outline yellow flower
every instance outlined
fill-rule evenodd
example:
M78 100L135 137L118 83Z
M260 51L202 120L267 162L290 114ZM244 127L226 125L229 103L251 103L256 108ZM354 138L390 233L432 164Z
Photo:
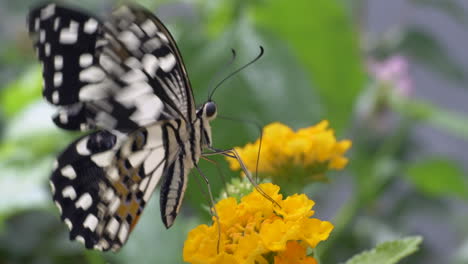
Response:
M345 153L351 146L351 140L343 140L339 141L335 138L334 131L328 127L329 123L325 120L311 127L299 129L296 133L287 126L277 122L268 125L264 128L260 154L260 161L258 164L258 174L265 175L274 178L281 178L285 175L298 175L298 172L302 173L307 177L314 177L320 179L327 170L339 170L344 168L348 162L347 158L343 157ZM252 172L256 170L260 139L253 143L249 143L243 147L237 147L235 148L248 170ZM241 168L236 159L228 159L231 170L240 170Z
M316 264L314 258L305 256L307 248L314 248L319 242L327 239L333 228L333 224L315 218L311 218L314 213L312 209L314 202L302 194L296 194L283 199L278 186L270 183L266 183L258 186L279 205L276 205L262 195L256 190L245 196L239 202L234 198L227 198L220 201L215 205L219 218L219 222L213 217L214 224L212 226L200 225L190 232L184 246L183 254L185 262L194 263L203 263L212 264L219 263L246 264L253 263L268 264L274 258L275 263L285 263Z
M308 257L306 254L306 247L303 246L299 243L295 241L289 241L286 246L286 250L274 257L274 263L277 264L292 264L290 263L299 264L317 264L317 261L312 257Z

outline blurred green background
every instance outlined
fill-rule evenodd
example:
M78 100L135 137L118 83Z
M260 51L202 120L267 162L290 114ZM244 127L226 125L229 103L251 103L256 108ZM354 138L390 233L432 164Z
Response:
M467 43L468 3L463 0L312 0L211 0L165 1L136 0L165 21L177 41L185 61L198 104L205 101L214 72L229 60L232 47L237 51L236 65L241 65L258 55L260 44L265 48L265 57L223 85L214 96L221 115L256 121L263 125L277 120L295 128L308 126L327 118L339 137L353 139L350 163L344 171L329 175L329 183L310 183L303 191L315 201L316 217L335 223L331 238L318 247L322 263L341 263L351 256L380 242L408 235L423 235L422 249L403 263L468 263L468 187L467 183L468 141ZM80 243L68 241L68 233L52 203L47 182L54 158L77 134L64 132L54 126L50 118L53 108L41 99L41 78L39 64L34 56L25 23L29 7L40 1L0 0L0 264L33 263L182 263L182 248L187 232L198 224L211 222L206 208L208 204L193 173L181 213L173 227L167 231L161 224L157 192L124 248L117 254L85 251ZM259 137L258 128L248 124L217 119L213 124L214 145L220 149L242 145ZM87 1L72 4L102 17L120 1ZM201 166L210 179L216 195L222 187L219 172L213 165L202 161ZM230 172L222 158L218 158L224 175L238 177L237 173Z

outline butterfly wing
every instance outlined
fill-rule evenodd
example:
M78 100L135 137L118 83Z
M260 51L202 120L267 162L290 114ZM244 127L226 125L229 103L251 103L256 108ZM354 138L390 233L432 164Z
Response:
M155 187L169 163L169 168L174 160L174 155L166 149L164 135L161 124L155 124L145 128L141 128L127 136L120 134L115 134L105 131L97 131L81 138L70 145L58 158L50 183L52 188L54 201L61 212L62 219L70 229L70 238L84 243L86 247L102 250L118 250L125 242L138 221L141 214Z
M189 122L195 118L194 100L184 66L174 40L159 20L144 9L124 6L116 10L105 25L95 18L84 13L59 6L55 4L46 4L33 9L30 13L28 19L29 30L38 54L38 58L43 63L44 97L51 103L60 107L53 121L60 127L73 130L80 129L84 130L95 127L126 132L159 121L179 118Z
M102 128L107 129L92 133L74 142L60 155L51 179L54 200L61 211L63 221L70 227L70 238L84 242L87 248L94 248L102 250L118 250L126 241L160 178L164 178L161 194L162 215L165 226L170 226L178 212L186 186L188 172L191 167L185 146L181 139L181 135L187 140L187 127L179 124L190 124L195 118L193 95L180 54L172 37L160 21L150 13L138 7L123 7L116 10L105 25L96 19L85 14L52 4L47 4L32 10L29 16L29 28L43 66L44 96L51 103L60 107L54 120L58 126L68 129L79 129Z
M135 5L129 5L127 6L122 6L114 11L110 19L106 24L106 29L114 34L117 38L131 54L126 63L132 67L133 71L138 68L147 75L155 93L165 102L167 111L176 119L183 119L187 122L192 122L195 118L195 105L193 97L191 85L187 75L181 55L173 38L161 21L145 9Z

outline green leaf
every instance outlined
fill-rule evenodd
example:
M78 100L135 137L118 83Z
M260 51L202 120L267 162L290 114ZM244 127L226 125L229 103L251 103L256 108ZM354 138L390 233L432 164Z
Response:
M32 102L35 101L41 97L41 88L42 78L40 72L39 67L33 67L27 71L17 80L11 83L1 90L0 95L0 108L7 118L10 118L19 112L27 106Z
M464 24L467 22L465 14L463 5L457 1L451 0L410 0L410 2L416 5L423 6L431 7L441 11L447 14L450 18L454 18L457 22Z
M409 166L407 170L407 177L414 185L417 189L429 195L435 196L437 197L447 195L452 195L464 198L468 198L468 182L466 181L464 173L460 166L454 161L442 158L433 158L414 163Z
M346 264L376 264L374 263L383 264L394 264L417 251L422 239L419 235L398 240L386 242L379 244L376 248L356 255L346 262Z
M468 117L460 114L442 109L435 105L426 102L395 96L390 102L393 109L406 116L432 125L440 129L466 140L468 140Z
M440 74L444 77L454 81L461 82L466 81L465 73L462 66L451 57L444 46L433 36L423 29L415 27L410 27L403 32L402 40L398 47L395 48L413 59L425 65L435 72Z
M45 182L50 173L54 157L48 156L41 161L27 166L19 167L6 166L0 162L0 200L2 201L0 204L0 215L7 215L21 209L36 208L42 208L47 207L51 203L49 191Z
M298 59L306 68L326 108L326 118L330 119L332 126L341 131L349 121L354 106L354 102L364 85L365 77L356 33L353 29L353 24L342 3L338 1L322 0L296 0L293 5L289 0L265 1L255 9L254 14L258 24L266 28L284 40L293 50ZM286 67L285 72L290 71Z

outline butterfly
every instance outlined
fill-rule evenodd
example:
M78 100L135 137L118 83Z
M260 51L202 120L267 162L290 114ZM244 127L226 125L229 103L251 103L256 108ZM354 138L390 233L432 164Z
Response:
M217 106L211 99L196 109L190 82L180 53L172 36L160 20L144 8L133 5L125 5L118 8L104 21L80 11L52 3L46 3L31 9L28 18L28 29L43 71L43 97L58 108L53 120L58 127L68 130L81 130L89 133L70 144L56 159L50 181L53 199L59 210L63 221L70 229L70 239L80 241L89 249L117 251L124 245L139 219L157 184L161 180L160 203L162 220L167 229L172 225L179 211L187 184L189 171L197 165L203 150L212 148L212 140L210 123L217 116Z

